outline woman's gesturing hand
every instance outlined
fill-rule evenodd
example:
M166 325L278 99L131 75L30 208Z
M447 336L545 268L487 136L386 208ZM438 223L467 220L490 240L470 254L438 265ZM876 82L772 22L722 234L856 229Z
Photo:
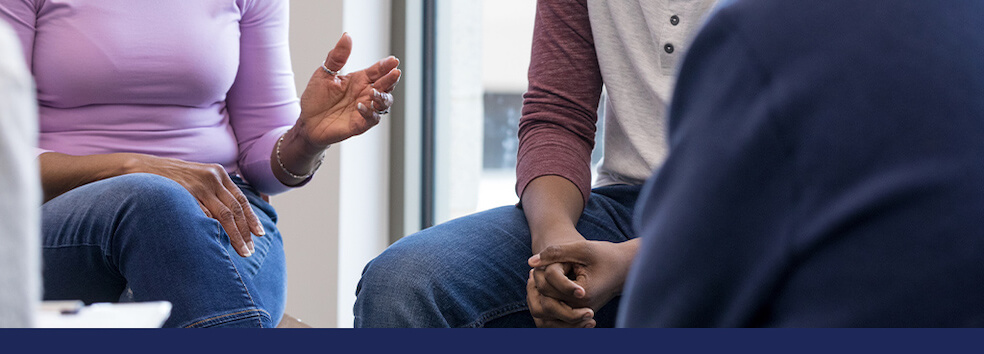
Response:
M347 34L343 34L333 50L329 52L323 68L317 68L301 97L301 115L295 127L298 133L308 144L310 148L323 149L330 145L363 133L379 123L382 114L387 113L393 102L391 92L398 82L402 73L397 67L400 61L394 57L388 57L365 69L344 75L338 73L345 65L352 50L352 38Z
M206 215L217 220L229 236L231 243L241 256L250 257L254 251L252 235L263 236L265 232L258 218L253 212L249 202L245 196L230 178L224 168L217 164L205 164L138 154L130 154L126 168L128 173L147 173L159 175L175 181L189 191L197 200L201 208Z

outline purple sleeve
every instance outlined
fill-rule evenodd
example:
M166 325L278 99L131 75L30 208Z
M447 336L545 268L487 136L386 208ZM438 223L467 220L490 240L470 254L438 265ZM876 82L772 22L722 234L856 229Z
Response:
M578 187L586 203L590 193L591 182L590 163L596 129L597 111L603 83L595 50L586 0L569 0L565 1L538 1L532 49L532 58L529 70L529 88L524 97L523 113L519 126L519 148L517 168L517 194L521 197L526 186L535 178L548 175L556 175L568 179Z
M279 137L289 129L299 117L300 108L294 83L288 43L288 0L240 0L243 14L240 26L240 64L237 76L226 100L231 124L239 145L240 154L238 162L242 176L262 193L269 194L281 193L290 189L278 180L271 169L271 154Z

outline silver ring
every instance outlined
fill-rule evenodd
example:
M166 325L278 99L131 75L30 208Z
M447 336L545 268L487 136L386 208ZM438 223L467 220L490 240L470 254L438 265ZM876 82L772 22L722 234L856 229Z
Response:
M327 68L326 63L327 62L323 62L321 66L321 69L331 76L337 76L338 74L338 72L337 71L333 71Z
M375 107L375 101L372 101L370 104L372 110L376 113L380 115L385 115L390 113L390 109L388 108L382 111L376 110Z

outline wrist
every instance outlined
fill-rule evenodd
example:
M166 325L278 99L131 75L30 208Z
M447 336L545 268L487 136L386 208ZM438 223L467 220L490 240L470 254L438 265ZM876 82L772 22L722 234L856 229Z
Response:
M641 242L641 238L636 238L631 240L615 244L617 249L615 256L619 260L616 268L618 272L617 278L619 282L617 287L616 287L614 296L618 296L621 295L623 289L630 269Z
M552 225L530 225L531 235L531 244L532 252L536 254L541 252L548 247L555 245L570 243L585 240L585 238L578 232L573 224L560 222Z
M300 157L308 158L320 156L332 144L320 144L313 139L307 131L306 126L303 119L299 119L295 124L295 126L290 129L284 134L283 139L284 149L289 150L293 153L297 153Z
M116 153L109 156L119 162L112 165L119 166L112 175L116 176L137 173L145 172L144 163L140 157L142 155L127 153Z
M273 153L272 166L276 172L280 180L287 185L295 185L311 177L322 164L327 146L322 148L314 144L301 133L302 129L296 127L289 130L280 137L276 143Z

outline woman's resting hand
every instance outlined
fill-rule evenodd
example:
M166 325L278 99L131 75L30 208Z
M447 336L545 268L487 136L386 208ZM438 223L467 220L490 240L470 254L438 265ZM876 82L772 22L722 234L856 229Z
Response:
M218 220L228 235L233 246L242 257L250 257L254 251L251 233L262 237L265 232L258 218L253 212L249 202L221 165L197 163L139 154L125 154L127 158L124 167L125 173L147 173L159 175L175 181L188 190L197 200L202 210L207 216Z

